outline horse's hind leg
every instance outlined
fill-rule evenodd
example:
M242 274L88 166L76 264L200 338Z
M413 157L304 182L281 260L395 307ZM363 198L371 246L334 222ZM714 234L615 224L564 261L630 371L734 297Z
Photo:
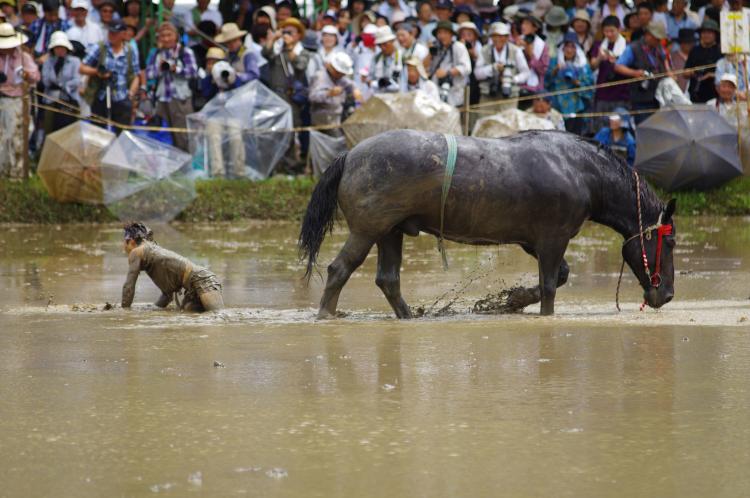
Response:
M378 248L378 259L376 284L382 291L396 314L397 318L412 318L412 314L410 309L401 296L400 285L400 268L402 259L403 233L398 230L394 230L382 238L377 242Z
M325 318L335 316L339 296L342 289L352 274L364 261L374 242L371 238L351 232L344 246L333 262L328 267L328 276L324 293L320 303L318 318Z

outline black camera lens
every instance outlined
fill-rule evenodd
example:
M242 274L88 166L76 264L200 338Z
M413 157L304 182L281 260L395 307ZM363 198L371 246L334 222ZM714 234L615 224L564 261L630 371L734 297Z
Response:
M464 42L467 49L470 50L472 49L472 43L470 41L466 41Z
M230 73L228 70L224 70L222 71L221 71L220 75L222 79L222 80L227 81L229 80Z
M106 66L102 65L99 65L97 69L98 72L102 74L108 72Z
M534 42L534 40L535 36L533 34L529 34L524 36L524 41L528 44L530 44Z
M430 53L433 57L437 55L438 51L438 49L436 46L432 46L428 48Z
M4 73L0 73L0 84L3 84L7 82L7 75Z
M169 63L170 62L164 61L160 64L161 71L165 72L169 71L171 67Z

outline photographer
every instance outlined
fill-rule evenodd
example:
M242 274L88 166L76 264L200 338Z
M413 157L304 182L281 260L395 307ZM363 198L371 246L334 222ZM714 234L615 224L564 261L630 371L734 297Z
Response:
M49 42L53 32L60 31L65 31L71 27L70 23L66 20L59 19L60 4L59 0L44 0L42 4L44 13L43 18L35 20L29 28L31 35L31 45L33 49L34 55L37 59L37 63L41 64L48 55Z
M577 34L569 31L565 36L561 45L558 49L558 56L552 59L547 77L547 91L556 92L590 86L593 82L593 76L585 55L579 44ZM583 91L562 93L552 96L553 106L564 115L580 113L588 110L591 104L592 91ZM566 131L580 135L585 131L585 119L577 117L570 117L565 120Z
M595 113L605 115L599 118L595 118L598 124L595 129L607 126L609 117L604 114L620 107L628 108L629 94L628 85L617 85L605 87L600 85L616 81L621 78L614 70L617 59L625 50L627 46L627 40L619 33L620 23L616 16L608 16L602 22L603 40L591 50L595 54L591 61L592 70L598 70L596 83L598 87L595 91Z
M10 23L0 23L0 124L0 177L21 178L23 171L23 151L28 145L23 142L23 107L22 102L24 91L24 83L33 84L39 81L40 77L38 69L31 56L22 49L21 45L28 40L25 36L16 32Z
M545 86L544 78L550 64L548 48L543 40L538 36L538 32L542 27L542 21L534 15L528 15L521 20L521 35L518 40L518 44L524 53L529 67L531 71L528 78L521 88L521 95L528 95L540 92L544 90ZM521 104L522 109L528 107L528 104Z
M374 57L371 75L372 79L371 85L373 89L374 93L390 93L399 92L401 88L400 82L403 69L403 62L400 51L395 42L396 38L389 26L381 26L376 33L376 43L381 51Z
M107 42L91 45L88 49L80 68L80 74L90 77L84 97L91 100L91 110L93 114L121 124L129 125L131 121L132 102L140 87L138 52L132 49L130 45L124 43L126 27L122 22L113 22L108 27L108 37Z
M344 107L347 101L354 101L361 102L362 97L349 77L353 74L353 63L350 57L344 52L336 52L327 61L324 69L320 70L311 80L309 97L310 101L312 121L312 126L325 125L337 125L341 123ZM333 136L341 136L341 128L320 131Z
M430 81L423 64L416 56L412 56L404 62L407 74L407 92L420 91L436 101L440 101L440 94L436 84Z
M491 43L487 44L480 52L474 74L479 82L482 99L493 100L518 97L519 93L519 87L526 82L530 74L526 59L521 49L509 41L510 28L507 24L498 22L491 25L489 34ZM494 106L498 112L507 108L517 108L517 102L509 104Z
M45 60L41 71L43 92L51 98L43 97L43 104L71 112L71 107L62 105L58 101L69 104L77 108L80 104L78 91L80 84L80 60L71 54L74 48L64 32L54 32L49 40L50 56ZM76 118L45 110L43 117L43 123L45 136L74 122Z
M302 125L302 112L308 104L308 82L305 74L310 58L310 53L303 48L300 42L305 32L305 28L301 21L292 17L285 20L279 24L279 30L269 37L262 51L262 55L268 60L268 71L269 77L268 86L291 106L294 126L298 127ZM285 156L284 167L288 173L303 171L304 164L301 158L296 156L293 140Z
M453 38L455 34L452 23L448 21L439 21L433 33L439 43L431 48L431 61L429 73L431 80L437 84L443 101L457 107L463 106L464 101L464 92L471 69L471 62L468 51L463 43L456 43Z
M170 127L186 128L186 116L193 112L191 83L196 81L198 70L192 50L178 43L178 30L171 22L164 22L158 28L158 49L150 54L146 67L146 79L156 81L153 91L156 102L156 115L166 120ZM186 133L173 133L173 142L175 146L183 150L188 151L188 138Z
M223 25L215 40L217 44L225 46L228 51L227 58L228 61L236 71L238 80L243 84L259 78L260 73L258 65L258 58L256 53L247 49L243 42L248 31L242 30L234 23L228 23ZM273 38L269 35L269 39Z

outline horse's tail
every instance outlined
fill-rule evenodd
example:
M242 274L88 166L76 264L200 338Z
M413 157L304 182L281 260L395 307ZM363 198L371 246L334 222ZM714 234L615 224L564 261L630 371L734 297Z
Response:
M316 264L318 254L326 233L332 231L338 204L338 189L344 171L347 153L344 153L337 157L323 174L315 188L309 201L300 232L298 244L301 260L307 259L305 277L308 281Z

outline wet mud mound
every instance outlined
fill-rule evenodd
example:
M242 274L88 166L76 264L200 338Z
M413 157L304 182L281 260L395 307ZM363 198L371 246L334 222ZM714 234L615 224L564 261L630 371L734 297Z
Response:
M475 314L509 314L522 312L524 308L540 301L540 292L538 287L531 287L515 286L510 288L501 290L498 294L489 294L483 298L476 301L473 306L471 311Z

